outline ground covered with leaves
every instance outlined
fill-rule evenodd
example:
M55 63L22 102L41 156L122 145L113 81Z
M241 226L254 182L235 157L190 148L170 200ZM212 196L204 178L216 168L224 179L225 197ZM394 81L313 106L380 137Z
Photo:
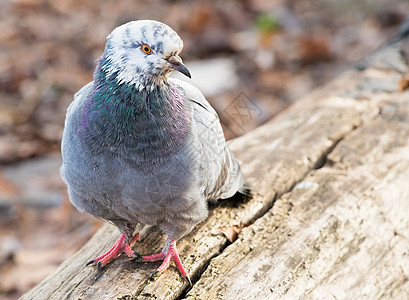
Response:
M184 41L185 47L181 55L191 70L194 84L200 88L219 113L227 138L241 135L267 121L317 86L327 82L381 45L397 28L409 10L409 2L394 0L333 1L315 0L280 1L276 0L204 1L145 1L123 0L112 1L48 0L6 0L0 2L0 275L0 299L15 299L42 279L82 245L99 228L100 222L78 213L70 205L58 173L60 161L59 146L66 109L76 91L91 80L95 62L103 50L106 36L117 26L131 20L144 19L156 19L168 24L177 31Z

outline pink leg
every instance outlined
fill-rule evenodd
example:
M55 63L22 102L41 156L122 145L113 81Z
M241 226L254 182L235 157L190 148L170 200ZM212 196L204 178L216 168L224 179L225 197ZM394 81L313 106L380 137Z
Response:
M172 259L175 263L177 268L183 277L188 281L190 285L193 285L185 269L184 268L179 256L176 246L176 242L168 237L165 248L163 249L161 253L141 257L143 261L150 262L161 260L163 260L162 264L158 268L155 272L154 272L149 276L152 278L157 274L166 270L169 266Z
M135 241L140 239L139 233L135 234L129 241L129 239L126 234L122 233L119 239L115 242L113 246L109 251L102 255L88 262L86 265L97 264L97 268L100 269L106 265L112 260L117 258L121 253L125 253L129 257L139 257L141 256L130 248Z

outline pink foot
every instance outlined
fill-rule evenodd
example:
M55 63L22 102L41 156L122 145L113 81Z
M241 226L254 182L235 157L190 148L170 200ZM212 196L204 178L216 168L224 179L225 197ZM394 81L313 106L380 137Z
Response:
M181 274L183 278L184 278L188 281L190 285L193 285L188 275L183 266L178 253L176 246L176 242L168 237L165 248L163 249L161 253L151 255L142 257L142 261L148 262L152 262L160 260L163 260L162 264L149 276L152 278L158 274L165 271L169 266L172 259L175 263L177 268Z
M132 250L131 247L135 241L140 240L140 236L139 233L136 234L129 240L126 234L122 233L120 237L109 251L102 255L94 259L87 262L86 266L92 264L96 264L98 269L99 270L110 262L118 257L121 253L125 253L129 257L142 257L138 253Z

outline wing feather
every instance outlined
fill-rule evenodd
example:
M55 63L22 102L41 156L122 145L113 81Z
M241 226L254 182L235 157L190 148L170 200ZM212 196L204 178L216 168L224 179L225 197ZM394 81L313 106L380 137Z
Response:
M241 172L239 164L227 146L219 118L216 112L200 91L192 85L186 82L171 78L171 82L181 88L190 102L192 107L193 118L192 119L196 128L198 142L195 146L194 150L199 150L200 155L199 170L202 175L202 188L205 195L208 200L212 200L228 198L232 196L244 186L245 182Z

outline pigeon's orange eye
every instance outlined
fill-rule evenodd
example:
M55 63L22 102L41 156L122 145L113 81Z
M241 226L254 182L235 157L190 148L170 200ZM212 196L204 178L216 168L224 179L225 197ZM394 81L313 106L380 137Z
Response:
M146 44L143 44L141 47L142 51L147 54L151 54L152 51L150 46Z

